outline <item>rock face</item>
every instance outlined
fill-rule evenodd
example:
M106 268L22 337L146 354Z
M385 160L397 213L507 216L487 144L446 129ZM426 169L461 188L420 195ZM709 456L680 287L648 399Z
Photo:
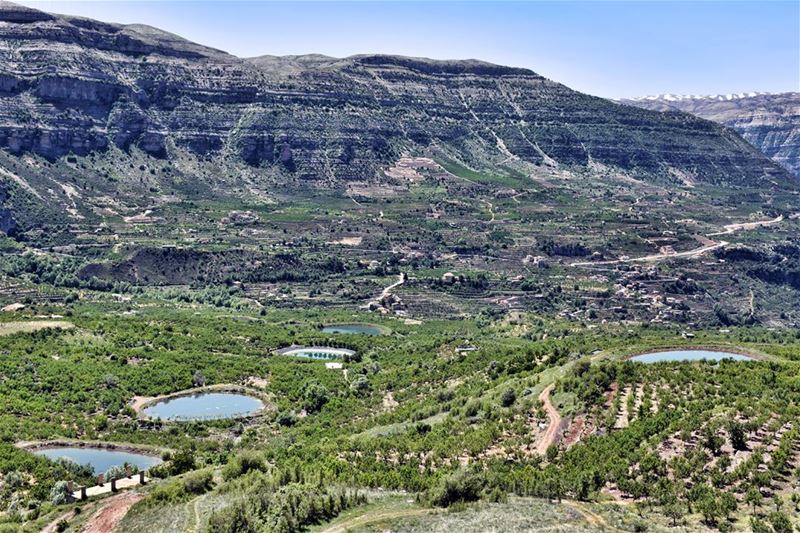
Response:
M792 177L758 153L732 131L687 114L653 112L582 94L525 69L503 67L478 61L444 61L377 55L336 59L322 56L238 58L150 27L104 23L81 18L50 15L4 2L0 4L0 147L17 156L28 152L52 160L113 150L140 151L154 158L199 157L219 165L242 165L255 180L285 176L301 182L345 183L349 180L386 180L382 170L404 153L435 153L477 170L486 169L526 176L542 167L579 168L603 164L649 181L677 182L675 175L689 176L693 182L726 185L788 184L795 187Z
M624 103L658 111L682 111L723 124L732 128L763 153L792 172L795 176L800 177L800 92L764 94L753 93L709 96L705 97L664 95L623 101Z

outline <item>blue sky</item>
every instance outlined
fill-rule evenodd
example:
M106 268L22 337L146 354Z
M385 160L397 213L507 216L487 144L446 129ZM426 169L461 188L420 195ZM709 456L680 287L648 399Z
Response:
M776 92L800 90L800 1L675 2L392 2L124 1L61 1L19 1L46 11L86 16L112 22L149 24L240 56L321 53L338 57L361 53L381 52L443 59L476 58L507 65L526 67L583 92L613 98L662 93L705 94L758 91Z

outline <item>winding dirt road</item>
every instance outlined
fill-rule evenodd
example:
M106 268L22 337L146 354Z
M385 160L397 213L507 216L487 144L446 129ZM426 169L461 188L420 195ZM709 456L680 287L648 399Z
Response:
M714 250L722 248L731 243L723 240L715 241L705 238L697 237L705 241L703 245L697 248L683 252L673 253L664 253L654 254L636 258L631 258L603 261L587 261L571 263L570 266L574 267L591 266L600 266L626 263L647 262L657 262L663 260L677 258L696 258ZM769 226L780 223L784 220L784 216L781 215L773 219L762 221L739 223L725 225L722 231L707 234L706 237L711 237L724 235L728 235L740 230L750 230L759 227Z
M480 202L482 202L487 208L490 215L490 220L486 221L486 223L494 223L496 220L496 215L494 211L494 206L491 202L481 199Z
M550 445L555 443L558 436L558 432L561 422L561 416L552 404L550 400L550 394L554 388L555 384L549 384L540 394L538 398L543 404L549 419L549 424L544 434L541 438L537 446L537 453L541 455L545 455L547 450Z
M720 241L711 243L692 250L681 252L668 254L664 253L656 254L635 258L622 259L605 261L597 261L577 262L570 265L574 267L583 266L606 265L641 262L655 262L667 259L678 258L694 258L728 245L729 241Z
M398 281L395 282L384 288L381 294L380 298L382 299L386 298L390 295L392 290L401 285L405 283L405 275L400 272Z

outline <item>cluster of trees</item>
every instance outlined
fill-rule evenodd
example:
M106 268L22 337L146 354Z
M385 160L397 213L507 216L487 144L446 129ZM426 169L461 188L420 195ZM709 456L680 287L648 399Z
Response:
M265 460L253 451L241 457L234 459L233 466L225 468L224 474L229 486L225 489L234 493L233 503L213 513L210 518L208 528L209 533L231 533L245 531L273 531L277 533L290 533L304 530L309 526L334 518L344 510L367 502L365 495L359 492L338 488L325 487L318 483L314 484L307 482L301 471L295 468L276 469L269 467Z
M207 468L206 469L195 471L176 478L171 479L158 485L142 502L142 506L156 506L183 502L212 490L213 486L213 472Z
M753 502L755 511L764 493L775 492L785 480L800 486L800 471L792 471L792 453L800 441L800 432L795 425L799 407L790 399L799 390L793 377L796 367L787 363L713 363L641 365L625 361L591 366L577 365L561 384L562 389L575 393L587 407L604 405L611 383L616 383L620 392L627 384L632 391L640 390L640 409L633 410L633 394L629 399L627 409L632 422L628 428L611 432L605 436L591 439L563 453L555 463L561 472L561 486L566 494L577 497L590 495L610 482L634 500L653 506L676 521L693 512L699 513L706 524L724 530L731 528L732 517L743 501ZM686 451L669 460L661 458L656 448L666 438L696 442L696 446L686 444ZM568 481L581 472L593 471L597 476L587 489ZM610 429L620 405L618 396L608 416L597 416L598 423ZM734 468L726 444L734 451L746 452L748 457ZM765 434L757 447L750 449L749 440L757 432ZM766 456L764 449L781 434L777 446ZM781 515L769 515L767 521L773 518L780 524ZM660 408L652 410L651 395ZM757 526L763 518L756 515L753 520Z
M35 472L36 485L27 487L32 498L48 502L54 480L80 479L81 473L51 471L58 466L13 448L13 440L67 437L146 443L177 449L163 475L175 476L201 465L222 465L226 488L246 494L253 486L253 506L239 504L218 512L213 522L220 532L229 524L298 528L332 516L358 501L350 492L341 497L339 487L381 487L423 491L431 503L444 506L509 492L540 497L590 499L609 483L664 512L707 509L708 519L724 525L729 512L729 496L756 486L766 494L790 468L791 433L785 433L769 462L753 459L732 474L705 467L728 441L736 450L748 445L746 437L772 413L799 415L791 400L800 392L796 363L743 363L650 365L622 362L588 364L582 361L596 349L661 344L673 333L656 330L582 331L572 325L530 320L522 338L506 335L498 316L486 314L480 325L474 321L430 321L412 328L396 323L396 335L341 337L340 342L363 356L347 361L348 375L326 369L321 362L269 355L277 346L326 344L331 336L318 332L319 323L354 320L349 314L271 310L264 321L234 320L213 309L138 308L138 314L122 316L118 305L109 313L82 303L72 319L80 332L45 331L0 337L0 413L0 457L0 472ZM270 429L261 433L232 421L140 426L127 404L133 395L157 396L203 383L239 383L252 375L268 379L276 413L262 420ZM530 415L540 410L535 395L543 370L571 364L557 391L571 398L606 431L565 450L553 448L546 458L508 452L511 460L486 458L488 448L517 449L532 442ZM700 434L700 452L669 463L659 458L655 447L668 436L711 428L712 415L722 409L731 421ZM645 399L626 429L610 431L607 423L621 407L619 395L610 410L605 405L613 384L619 389L644 387ZM157 505L166 505L214 488L201 476L167 483ZM699 474L690 484L710 487L708 492L660 484L658 480L681 469ZM232 455L233 443L207 437L214 431L241 435L240 446L264 449L262 456ZM775 340L776 350L790 352L798 339L788 336ZM458 465L465 455L481 468L461 469ZM465 340L477 348L472 352L455 351ZM0 494L6 506L20 490ZM748 332L758 342L769 333ZM183 453L189 441L197 442L197 449Z

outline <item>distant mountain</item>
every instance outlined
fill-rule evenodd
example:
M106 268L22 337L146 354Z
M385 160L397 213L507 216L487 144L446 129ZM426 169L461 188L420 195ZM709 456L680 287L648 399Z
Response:
M527 178L544 169L589 172L596 168L611 168L646 182L796 188L798 182L728 129L685 113L657 113L582 94L525 69L504 67L474 60L446 61L368 54L341 59L321 56L238 58L148 26L112 24L81 18L48 14L0 1L0 148L16 158L15 180L2 180L14 204L46 201L50 209L73 209L72 216L89 216L83 204L112 196L116 202L142 202L157 193L180 196L252 195L302 188L343 190L350 181L390 182L394 179L383 172L404 154L434 156L472 169ZM60 177L77 169L79 174L66 189ZM42 157L50 163L18 157L28 154Z
M668 95L650 96L622 101L623 103L657 111L682 111L726 125L734 129L766 155L800 177L800 91L776 94L762 93L747 93L703 96L687 95Z

